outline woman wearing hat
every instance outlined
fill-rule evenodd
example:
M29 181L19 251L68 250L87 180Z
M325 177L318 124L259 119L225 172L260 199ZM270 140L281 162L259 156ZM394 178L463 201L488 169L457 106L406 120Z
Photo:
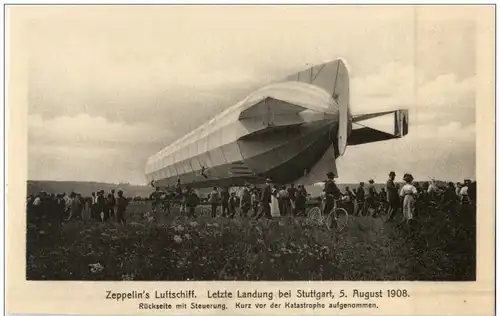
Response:
M403 211L404 221L408 222L413 219L415 209L415 205L416 197L418 193L416 188L412 184L413 180L414 180L411 174L405 174L403 178L405 183L400 191L400 195L403 199Z

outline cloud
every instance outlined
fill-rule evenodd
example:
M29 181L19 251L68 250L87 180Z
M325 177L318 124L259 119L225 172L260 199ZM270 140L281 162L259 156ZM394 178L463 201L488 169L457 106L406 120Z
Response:
M127 181L134 183L145 183L143 171L147 152L153 148L135 147L132 145L122 148L89 145L83 146L75 145L71 143L67 144L33 144L28 147L28 179L43 180L58 180L62 181L67 180L107 182L112 182L117 183Z
M92 117L86 114L80 114L72 117L68 116L60 116L50 119L45 119L38 115L29 115L28 120L29 140L36 143L54 143L78 145L79 144L93 145L104 144L125 144L158 143L172 136L169 130L154 125L140 122L138 123L129 124L122 122L112 122L103 117Z
M351 82L351 110L355 114L402 108L410 109L410 120L413 126L424 124L443 124L456 120L466 124L472 124L475 120L475 76L461 79L454 74L443 74L433 78L429 78L419 69L411 65L406 65L398 63L390 63L382 66L379 72L365 76L353 78Z
M460 122L453 121L443 125L435 125L431 124L414 126L410 126L409 134L400 139L348 147L344 156L338 159L337 163L340 175L340 181L351 182L365 181L370 177L380 181L385 181L388 171L393 170L400 175L410 171L417 180L427 180L429 176L444 180L458 181L467 178L475 178L476 162L475 156L476 152L475 129L475 124L464 125Z
M133 183L145 183L143 172L146 160L149 155L164 146L174 136L169 130L162 126L145 123L137 123L113 122L101 117L93 117L86 114L82 114L75 116L59 116L52 119L44 119L39 115L29 115L28 122L28 174L30 179L75 180L113 182L131 181Z

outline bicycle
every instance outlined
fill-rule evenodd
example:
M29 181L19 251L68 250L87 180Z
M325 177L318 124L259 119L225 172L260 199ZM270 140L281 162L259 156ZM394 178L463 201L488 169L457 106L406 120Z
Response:
M338 203L342 201L338 199L334 200L334 205L332 209L328 215L324 217L323 211L324 207L313 207L308 213L306 221L309 224L315 224L319 226L324 224L328 230L334 230L339 233L345 229L347 225L348 221L348 215L347 211L343 208L338 207Z

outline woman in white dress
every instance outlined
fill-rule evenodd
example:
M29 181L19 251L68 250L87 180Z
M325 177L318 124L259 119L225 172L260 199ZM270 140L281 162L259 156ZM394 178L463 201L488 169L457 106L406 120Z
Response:
M278 200L278 191L276 187L275 186L272 190L271 199L271 215L273 218L280 217L279 203Z
M400 195L403 199L403 211L404 221L408 222L413 219L415 209L415 205L416 197L418 193L416 188L412 185L413 179L412 174L405 174L403 178L405 183L401 189Z

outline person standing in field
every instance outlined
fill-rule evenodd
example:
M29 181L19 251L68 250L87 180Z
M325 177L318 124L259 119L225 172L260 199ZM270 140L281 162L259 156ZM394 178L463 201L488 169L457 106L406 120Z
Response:
M399 208L399 202L398 189L395 183L394 182L396 175L394 171L389 172L389 178L387 182L386 183L387 199L388 205L388 211L389 215L385 222L387 222L391 221Z
M258 203L259 205L258 191L256 187L252 188L251 201L253 213L251 217L254 218L258 213Z
M299 185L298 190L296 194L296 204L295 202L296 208L296 215L300 214L305 216L306 205L307 199L307 192L304 186L303 185Z
M229 218L234 218L235 214L236 214L237 200L236 194L235 192L231 192L230 197L228 202L228 206L229 210L228 215Z
M449 211L453 213L453 211L455 208L458 197L456 196L454 183L449 181L447 189L445 190L443 196L442 194L441 202L445 211Z
M112 194L110 193L107 198L105 202L104 213L103 211L102 221L104 222L108 221L108 218L109 220L111 216L110 216L115 204L115 202Z
M374 214L375 206L375 202L377 193L375 188L374 185L374 181L375 180L371 179L368 182L367 191L366 189L365 193L364 214L367 215L370 213L370 208Z
M262 218L260 217L265 216L269 219L272 218L271 213L272 192L271 185L271 181L270 179L266 179L266 184L264 188L261 193L260 201L261 205L261 209L259 213L256 218L257 219Z
M434 179L432 179L429 183L429 185L427 189L427 193L429 201L430 202L436 202L438 197L441 193L441 191L438 187Z
M270 204L271 216L273 218L279 217L282 215L280 209L279 186L276 186L272 189L271 194L271 206Z
M351 191L349 186L346 186L344 195L345 197L345 205L348 210L350 214L354 214L354 206L355 196L352 191Z
M295 211L296 206L295 204L296 200L297 190L294 185L293 182L288 189L287 188L289 198L289 202L288 202L291 214L295 216L296 210Z
M196 217L195 211L200 202L199 196L197 194L194 189L190 188L189 188L186 194L186 206L188 210L188 218L191 218L195 219Z
M411 174L405 174L403 178L405 183L401 189L400 195L403 199L403 212L404 220L408 223L413 220L415 209L415 204L416 198L418 194L417 188L412 184L413 180L414 180Z
M32 203L32 209L31 207L32 216L31 218L33 219L34 223L38 225L42 224L44 211L43 199L44 199L45 192L42 191L35 195L35 196Z
M67 220L69 221L73 219L77 219L80 218L80 200L77 196L76 193L72 192L70 196L71 199L70 214L69 218Z
M240 201L240 211L241 217L247 217L247 215L252 206L252 204L250 192L248 186L244 186L241 192Z
M460 201L462 205L467 205L471 204L471 201L469 197L468 191L470 183L470 180L466 180L468 179L464 180L464 184L460 190L459 194L460 196Z
M95 192L92 192L91 195L91 200L90 213L90 217L92 220L96 220L97 216L96 217L97 207L97 198Z
M56 201L57 217L57 225L60 226L64 220L65 210L65 202L62 195L58 193Z
M178 178L176 186L175 191L176 192L178 196L182 196L183 192L182 191L181 182L180 178Z
M227 188L223 188L221 193L221 197L222 217L225 217L228 213L229 215L229 202L230 196Z
M323 210L323 213L325 216L330 213L334 206L335 200L341 197L341 192L340 190L335 183L334 179L334 175L333 172L328 172L327 175L327 180L325 183L325 192L326 196L325 203L326 201L325 206Z
M473 181L469 183L468 188L468 194L472 204L475 204L476 202L477 195L476 194L477 186L477 182L475 181Z
M161 201L162 192L160 191L160 187L156 187L154 193L153 191L150 195L150 199L152 200L151 210L152 212L156 212L158 211L160 207Z
M283 216L287 215L288 211L287 205L288 199L289 201L288 193L285 186L284 186L279 189L277 193L278 203L279 207L280 215Z
M460 193L462 186L463 185L459 182L456 183L455 192L457 197L460 198Z
M360 183L356 191L356 212L355 216L358 216L362 214L362 210L364 209L365 199L365 193L364 186L364 182L360 182Z
M110 212L110 217L111 219L115 219L116 201L115 191L113 188L111 191Z
M211 214L212 218L215 218L217 214L217 209L219 197L219 195L216 187L213 187L213 188L209 195L209 202L211 206Z
M95 220L99 221L101 218L101 214L105 212L104 211L106 206L106 199L104 195L104 190L100 190L98 193L97 197L96 214L96 218Z
M128 199L123 196L123 192L122 190L118 190L118 197L116 200L117 210L116 214L116 218L117 222L122 224L126 224L125 213L126 209L128 205Z

